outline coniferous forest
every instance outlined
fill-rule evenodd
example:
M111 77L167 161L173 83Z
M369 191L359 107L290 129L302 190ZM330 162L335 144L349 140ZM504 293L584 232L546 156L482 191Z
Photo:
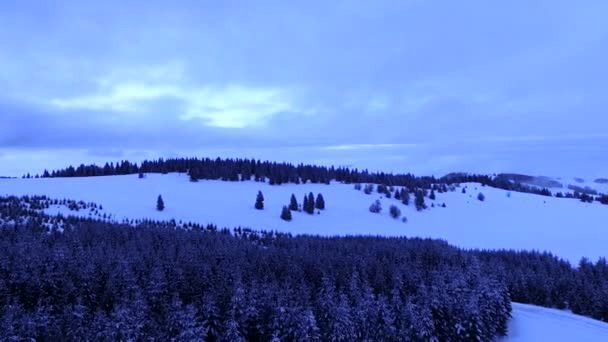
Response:
M37 210L50 200L45 197L0 197L0 317L0 339L75 340L141 340L230 341L247 340L350 341L357 340L380 341L428 340L451 341L490 340L506 333L512 300L559 308L567 308L608 322L608 268L604 259L594 263L584 258L577 268L547 253L503 251L471 251L455 248L440 240L409 238L294 236L272 232L255 232L242 228L229 229L196 225L182 227L173 222L144 221L134 225L105 222L97 219L45 215Z
M526 177L515 177L511 174L500 174L493 176L462 173L453 173L437 178L433 176L416 176L410 173L404 174L397 174L355 169L302 164L281 163L251 159L244 159L177 158L171 159L146 160L139 164L130 162L125 160L117 163L107 163L103 166L91 165L70 166L64 169L51 171L46 170L41 174L34 177L82 177L138 174L141 178L146 173L160 173L164 174L172 172L188 173L191 181L206 180L240 181L251 180L267 182L271 185L280 185L286 183L329 183L331 180L348 184L355 183L368 183L381 184L387 186L404 186L410 189L431 189L433 185L473 182L506 190L549 196L554 195L546 188L523 184L520 180L526 180ZM596 200L604 204L608 204L608 194L589 194L578 188L569 188L574 192L563 194L559 193L557 197L577 198L586 201ZM24 178L32 177L29 173Z

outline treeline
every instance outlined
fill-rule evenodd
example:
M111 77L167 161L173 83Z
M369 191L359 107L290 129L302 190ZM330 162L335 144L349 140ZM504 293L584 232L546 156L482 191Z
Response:
M475 257L438 240L370 237L342 237L328 238L271 234L272 238L252 240L226 230L178 229L174 223L145 222L138 225L114 224L91 219L49 217L40 213L21 219L8 219L3 213L30 210L23 200L12 198L0 199L0 249L0 340L77 340L278 341L349 341L358 340L391 341L417 340L488 341L506 333L511 309L506 285L490 274L482 272ZM58 220L62 231L51 228Z
M82 177L139 174L142 178L145 173L188 173L191 181L208 180L240 181L251 180L264 182L268 181L270 185L278 185L286 183L322 183L329 184L331 180L348 184L355 183L368 183L381 184L387 186L404 186L412 189L416 188L429 189L434 185L474 182L493 187L511 191L530 193L547 196L552 196L551 191L546 188L527 185L517 181L510 174L500 174L495 176L460 173L452 173L439 178L432 176L416 176L410 173L404 174L397 174L347 168L343 167L329 167L305 164L281 163L251 159L236 159L184 158L162 159L145 161L140 164L124 161L113 163L107 163L103 166L91 165L70 166L64 169L51 171L45 170L42 175L25 175L24 178L41 177ZM580 193L575 191L572 195L579 199Z

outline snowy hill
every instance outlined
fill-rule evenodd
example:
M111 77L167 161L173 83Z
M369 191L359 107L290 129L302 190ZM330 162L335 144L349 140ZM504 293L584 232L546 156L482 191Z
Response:
M483 187L478 184L464 184L454 192L438 193L435 202L426 198L427 205L446 203L446 208L437 207L417 212L413 206L406 206L394 199L388 199L374 191L370 196L354 189L353 185L337 184L287 184L276 186L251 181L243 182L202 181L191 183L185 174L150 174L144 179L138 179L136 175L78 178L18 179L0 179L0 194L21 195L43 194L53 198L65 198L99 203L116 220L146 218L165 220L173 219L201 223L214 223L219 226L232 227L239 226L303 234L340 235L367 234L389 236L419 236L445 239L454 245L467 248L546 250L575 264L584 256L594 260L605 255L608 236L604 227L595 223L608 221L608 207L597 203L583 203L574 199L560 199ZM319 215L310 216L304 213L294 213L293 222L282 221L279 217L282 206L288 204L291 194L295 194L299 203L308 192L323 194L328 208ZM390 204L397 205L408 219L407 223L390 218L388 211ZM258 189L265 195L265 209L261 211L253 208ZM376 198L381 201L383 209L380 214L369 213L368 207ZM162 213L155 210L156 198L161 193L167 207ZM69 212L66 207L49 209L48 213ZM486 196L482 203L476 198L480 191ZM466 185L467 194L461 193ZM83 211L81 215L90 214Z
M299 234L341 235L364 234L391 236L416 236L446 239L451 244L467 248L547 250L576 264L583 255L592 259L606 255L605 248L608 243L608 233L596 222L607 222L608 208L598 203L583 203L577 200L552 198L522 193L513 193L476 184L463 184L453 192L437 193L435 202L426 198L427 205L435 204L435 208L417 212L412 205L406 206L375 192L369 195L354 189L353 185L337 184L312 184L271 186L265 183L208 181L190 182L184 174L151 174L140 180L137 175L79 178L0 179L0 195L17 195L43 194L52 198L81 200L100 204L115 220L149 218L163 220L173 219L201 223L214 223L221 227L250 227L256 229L272 229ZM569 341L573 340L596 341L608 341L608 324L561 311L514 303L513 318L510 323L510 336L503 341ZM279 217L282 206L288 204L292 192L300 202L308 192L323 193L327 209L319 214L294 213L293 222L282 221ZM407 223L391 218L387 210L391 204L397 205L408 219ZM258 189L265 194L265 210L256 210L253 206ZM379 215L371 213L368 206L377 199L381 201L383 209ZM75 213L62 205L48 208L47 213ZM166 208L162 213L155 210L156 199L159 194L163 196ZM479 201L476 196L481 191L485 196L485 201ZM82 216L93 215L87 210L76 213ZM444 202L447 208L439 207Z

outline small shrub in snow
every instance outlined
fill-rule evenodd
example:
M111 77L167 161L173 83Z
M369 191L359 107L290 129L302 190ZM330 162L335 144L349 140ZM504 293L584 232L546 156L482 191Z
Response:
M356 190L360 190L359 191L362 189L362 185L360 183L356 183L354 186L355 191Z
M401 216L401 212L399 208L397 206L393 205L391 205L389 209L389 212L392 218L397 219Z
M367 184L364 189L364 193L369 195L370 194L373 192L373 188L374 188L373 184Z
M377 200L369 207L370 212L375 213L380 213L382 209L381 204L379 200Z
M484 201L485 199L485 195L482 195L484 194L480 192L477 197L478 200L480 201Z
M401 220L403 223L407 223L408 221L407 217L403 216Z

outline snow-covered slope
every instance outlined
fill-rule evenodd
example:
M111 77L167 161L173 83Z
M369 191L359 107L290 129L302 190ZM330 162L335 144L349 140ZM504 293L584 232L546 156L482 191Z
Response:
M136 175L82 178L28 179L0 179L0 194L42 194L55 198L64 198L96 202L116 219L133 218L173 219L230 227L245 226L257 229L278 230L301 234L343 235L350 234L369 234L391 236L420 236L446 239L452 244L467 248L499 248L547 250L576 264L583 255L594 260L607 254L608 230L598 222L608 222L608 207L597 203L588 204L572 199L559 199L506 191L467 183L467 193L463 194L460 187L454 192L437 194L436 204L446 203L446 208L437 207L420 212L393 199L388 199L375 192L370 195L354 190L353 185L335 184L313 184L272 186L251 181L241 182L201 181L197 183L189 182L187 175L173 174L164 175L152 174L139 180ZM310 192L323 194L328 208L320 214L312 216L295 212L293 222L282 221L279 217L282 206L288 204L292 193L302 202L303 196ZM409 222L394 220L387 214L390 203L399 206ZM256 194L260 189L265 195L265 209L261 211L253 209ZM382 202L383 210L380 214L369 213L368 207L377 198ZM161 193L167 208L162 212L155 211L156 199ZM478 192L483 192L486 198L483 203L476 199ZM68 212L67 208L49 210L53 213L59 211Z
M565 311L550 309L529 305L517 303L513 303L513 316L509 325L509 336L500 340L506 342L567 341L603 342L608 341L608 323L606 323L570 313Z

